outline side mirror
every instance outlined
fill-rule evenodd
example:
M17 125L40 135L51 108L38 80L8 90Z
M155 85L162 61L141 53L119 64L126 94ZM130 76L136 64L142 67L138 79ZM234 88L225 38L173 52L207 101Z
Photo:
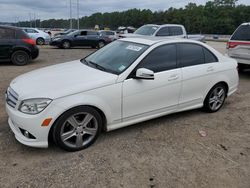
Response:
M74 37L78 37L80 35L77 34L75 35L74 36Z
M136 73L136 77L137 79L141 79L154 80L154 72L151 70L144 68L141 68L137 69Z

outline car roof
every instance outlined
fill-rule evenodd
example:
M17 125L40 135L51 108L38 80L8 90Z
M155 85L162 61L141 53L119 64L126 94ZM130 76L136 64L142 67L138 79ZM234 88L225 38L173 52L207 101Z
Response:
M250 22L246 22L248 23L243 23L240 25L250 25Z
M1 28L12 29L19 30L23 30L21 28L13 26L5 25L0 25Z
M136 43L152 46L153 45L161 42L172 43L180 42L184 42L200 44L202 43L200 42L188 39L173 38L165 39L161 39L154 37L140 38L142 37L138 38L140 37L136 38L123 38L118 40L124 41Z
M143 26L154 26L161 27L174 26L181 26L181 27L184 25L176 24L165 24L161 25L153 24L147 24Z

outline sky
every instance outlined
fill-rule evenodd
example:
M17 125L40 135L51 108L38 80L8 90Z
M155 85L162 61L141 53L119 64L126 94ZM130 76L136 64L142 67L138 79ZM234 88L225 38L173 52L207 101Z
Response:
M0 0L0 22L14 22L26 20L37 18L43 20L53 18L57 19L62 18L69 18L69 14L70 0ZM80 6L80 17L90 15L96 12L106 12L121 11L133 8L147 9L156 10L165 10L171 7L178 8L183 7L190 2L198 4L205 4L208 0L192 0L194 1L186 0L79 0ZM76 19L77 13L76 8L76 4L77 0L72 0L72 14ZM237 4L243 4L250 5L250 0L239 0Z

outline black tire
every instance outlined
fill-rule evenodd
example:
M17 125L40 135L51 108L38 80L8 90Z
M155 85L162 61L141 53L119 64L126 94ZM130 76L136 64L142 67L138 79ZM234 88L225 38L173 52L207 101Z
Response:
M242 64L238 64L238 70L239 72L243 72L246 67L247 69L246 65Z
M53 138L55 143L61 148L67 151L77 151L82 150L90 146L95 142L99 135L102 129L102 124L103 124L101 116L94 108L86 106L79 106L67 111L61 116L59 118L56 122L53 128ZM86 124L84 128L79 125L80 123ZM80 140L84 143L79 144L78 145L78 140ZM85 123L83 122L87 122L87 124ZM72 125L75 124L76 126ZM83 140L86 139L85 141Z
M19 50L17 51L16 51L12 54L11 59L12 63L16 65L21 66L28 64L30 60L30 57L28 53L24 51L20 50Z
M66 40L64 40L63 42L62 40L62 45L61 45L63 49L70 49L71 48L71 44L70 41Z
M99 41L97 47L99 49L105 46L107 44L103 41Z
M37 38L36 43L38 45L44 45L45 44L45 40L44 39L40 37L41 38Z
M204 110L210 113L213 113L219 111L222 107L224 103L227 96L227 92L226 85L222 83L218 83L220 84L217 84L210 90L205 99L204 104ZM217 93L218 95L215 94Z

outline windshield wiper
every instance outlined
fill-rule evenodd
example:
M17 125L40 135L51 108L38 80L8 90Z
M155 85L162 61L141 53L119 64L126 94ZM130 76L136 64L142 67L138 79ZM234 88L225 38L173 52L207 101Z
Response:
M94 66L98 69L103 71L107 71L106 68L98 64L91 61L84 60L89 64L90 64Z

